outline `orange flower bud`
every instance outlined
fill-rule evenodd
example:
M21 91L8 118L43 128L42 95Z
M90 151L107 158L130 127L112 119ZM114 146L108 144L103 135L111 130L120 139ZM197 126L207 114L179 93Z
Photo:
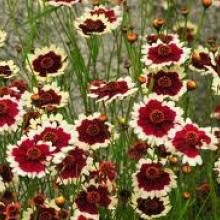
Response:
M202 0L202 3L205 9L209 8L212 4L212 0Z
M55 202L58 207L62 207L65 203L65 198L62 196L57 197L55 198Z
M38 101L40 98L39 94L33 94L31 97L32 100L34 101Z
M185 6L183 6L180 10L182 15L185 16L187 16L189 13L189 8Z
M159 29L165 24L165 20L162 18L156 18L155 20L154 18L153 25L155 29Z
M195 90L197 87L197 83L193 80L189 80L187 83L187 89L190 90Z
M178 162L178 158L173 156L171 156L168 158L170 163L173 164L177 164Z
M101 114L99 117L99 120L103 122L105 122L109 119L108 118L105 114Z
M187 165L183 165L185 166L182 166L182 172L186 174L188 174L192 172L192 170L191 166Z
M184 199L189 199L191 196L192 195L191 192L183 192L182 195Z
M130 43L134 43L136 40L137 42L138 36L136 33L132 32L133 33L128 33L127 35L127 39Z
M144 83L146 82L146 78L143 76L139 76L138 79L139 83L143 84Z

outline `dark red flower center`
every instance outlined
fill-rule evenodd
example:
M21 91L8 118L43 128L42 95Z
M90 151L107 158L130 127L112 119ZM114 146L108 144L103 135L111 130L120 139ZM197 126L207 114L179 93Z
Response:
M160 175L161 171L159 167L152 166L148 167L145 171L145 176L149 179L157 179Z
M149 200L151 201L146 200L144 206L149 209L152 210L157 210L159 206L158 201L156 200Z
M13 72L11 71L9 66L7 65L5 66L0 66L0 74L2 74L8 76Z
M199 140L199 137L197 133L193 131L188 131L185 135L185 141L187 144L194 145L198 144Z
M39 214L39 220L52 220L53 218L52 214L46 211Z
M0 101L0 116L2 114L6 114L8 110L8 107L6 103Z
M87 195L87 201L90 203L99 203L101 198L100 199L100 194L99 193L95 191L90 191L92 192L88 192Z
M58 137L56 133L52 131L48 131L50 132L47 132L43 135L42 140L46 142L49 141L53 143L56 143L58 139Z
M106 86L104 86L103 90L108 91L115 91L119 89L120 87L118 83L116 82L108 82L110 83L106 84Z
M49 69L50 68L54 65L54 61L53 58L49 57L50 56L46 56L42 58L40 62L41 67L45 69Z
M98 19L98 20L87 19L84 23L85 24L80 24L79 26L82 30L84 34L89 35L93 33L94 32L99 32L97 33L103 32L106 28L105 24L103 23L104 22Z
M100 132L101 130L99 126L97 125L92 124L88 125L88 127L86 129L86 133L91 136L97 136Z
M158 54L163 57L169 56L172 51L169 45L160 45L158 48Z
M41 151L36 147L32 147L28 149L26 155L28 158L28 159L32 160L36 160L40 158L41 156Z
M170 78L167 76L163 76L159 78L157 82L158 86L164 88L168 88L172 86L172 82Z
M150 114L149 117L151 122L154 124L159 124L163 122L165 118L164 115L165 114L161 111L156 109L157 110L153 110Z
M74 163L76 162L76 158L72 155L67 155L64 161L64 165L66 166L70 166Z

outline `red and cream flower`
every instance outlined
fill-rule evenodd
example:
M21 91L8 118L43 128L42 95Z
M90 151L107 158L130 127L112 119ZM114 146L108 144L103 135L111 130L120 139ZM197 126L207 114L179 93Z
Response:
M89 157L89 153L77 147L70 147L67 151L67 147L65 150L64 148L61 153L56 154L54 158L53 159L53 163L55 164L55 168L57 175L58 173L57 182L59 184L63 184L76 183L76 182L81 180L83 174L88 175L89 173L89 167L91 167L93 162L93 158Z
M44 1L48 4L56 7L61 6L69 6L69 7L73 6L73 5L78 3L80 0L46 0Z
M202 159L200 154L200 150L203 149L212 150L216 150L218 141L216 137L215 136L211 134L211 130L208 128L199 128L198 125L194 124L189 120L191 119L187 119L185 125L181 126L180 125L170 131L168 135L170 140L170 143L167 149L174 153L175 153L180 156L182 156L182 161L183 163L187 163L191 166L201 165L202 163Z
M64 208L62 209L56 205L55 200L56 199L51 200L47 200L47 198L44 202L43 199L40 203L31 208L29 208L25 211L22 213L22 217L21 220L30 220L34 219L39 220L47 220L45 219L52 220L61 220L59 219L65 220L69 219L69 215L68 210Z
M6 79L10 78L14 76L19 72L19 68L15 65L13 60L10 60L6 61L1 61L0 64L0 77L2 77Z
M121 23L122 21L122 13L121 8L120 6L116 6L113 8L108 8L103 5L98 5L100 6L96 6L92 9L88 8L85 9L86 13L93 15L98 15L96 16L104 15L107 19L112 30L116 29Z
M71 131L72 131L73 127L64 120L59 122L55 120L51 121L49 120L44 121L41 125L37 126L37 129L33 129L28 132L28 136L29 135L33 136L36 142L40 141L45 142L51 142L51 143L55 150L53 152L54 154L58 153L63 149L67 148L73 145L75 139Z
M210 69L214 64L214 57L213 55L208 49L201 46L199 46L198 49L194 50L192 54L191 62L190 67L191 70L205 74L210 73Z
M72 220L99 220L99 215L91 215L87 213L82 213L78 210L75 210L74 215L69 219Z
M80 148L87 150L95 150L101 148L106 148L114 138L113 130L113 126L109 123L106 121L104 121L100 118L101 114L99 113L95 113L87 117L87 116L83 115L83 114L79 115L79 120L75 120L74 131L76 138L76 140L75 144Z
M75 20L74 25L79 34L87 38L93 35L103 35L111 32L111 24L106 16L102 14L98 15L95 14L93 15L86 13L85 13L80 17L79 17Z
M142 197L142 195L136 194L134 194L132 198L132 206L137 214L142 218L140 219L146 219L150 220L162 217L167 215L171 209L170 200L169 202L169 197L152 197L154 198L148 197Z
M116 191L115 190L115 183L117 176L117 174L116 167L114 163L110 161L102 161L98 163L97 163L92 166L89 167L89 174L87 180L90 184L98 184L107 186L110 192Z
M18 175L19 176L26 176L30 178L41 178L45 176L49 171L49 167L48 167L52 157L52 151L54 150L50 143L48 142L38 142L34 141L33 137L29 137L23 136L19 142L17 144L8 146L7 155L7 159L14 173Z
M160 35L156 34L149 34L151 35L146 35L145 38L148 44L151 45L154 43L157 43L158 39L159 40L164 43L171 43L172 41L177 42L179 41L179 39L178 35L174 34L158 34Z
M27 68L29 71L34 73L34 74L39 80L44 81L50 79L52 78L50 77L56 77L63 74L67 66L67 64L66 60L67 56L64 51L63 49L59 48L54 45L49 46L51 47L37 48L36 48L33 54L29 54L28 57L27 64Z
M63 107L67 104L69 96L67 92L62 91L55 81L50 84L46 84L41 88L33 88L33 92L31 93L27 91L23 94L21 98L22 104L25 108L37 108L54 107L59 108Z
M26 91L28 86L27 87L27 83L23 80L13 80L9 83L8 87L11 88L15 88L20 92L18 93L22 94Z
M164 167L165 166L161 162L156 159L155 160L147 159L140 159L138 164L137 166L137 170L132 176L133 181L134 191L141 194L142 196L151 198L164 196L168 194L172 189L176 187L176 176L172 170L168 168Z
M91 215L98 215L99 211L99 207L100 209L101 207L109 210L115 209L115 207L117 203L116 197L111 195L111 194L106 186L102 185L88 185L83 191L79 192L79 193L76 197L74 205L76 209L77 209L82 213L87 213Z
M89 88L88 96L97 100L97 102L99 102L103 101L107 104L118 98L120 100L122 100L127 96L131 95L137 91L137 88L135 88L135 83L133 83L131 78L128 76L124 78L120 78L116 81L105 82L100 80L98 84L97 81L91 83L91 84Z
M175 107L175 103L171 101L163 101L163 97L152 94L149 97L145 98L145 102L138 104L134 104L134 110L132 113L132 118L130 122L130 127L134 128L134 132L140 140L148 140L152 144L158 145L164 144L164 141L166 141L168 132L178 124L182 122L182 117L183 111L179 107Z
M0 47L3 47L5 43L7 35L8 34L4 31L0 29Z
M20 99L22 94L20 92L17 88L13 87L6 86L4 87L0 87L0 97L9 96L15 98L18 102Z
M184 71L181 67L175 66L174 67L168 68L164 68L160 70L155 71L150 71L145 73L146 79L147 79L146 83L142 84L142 87L145 92L148 92L151 87L151 91L157 95L161 95L165 98L169 98L176 101L177 100L187 91L186 81L182 79L186 76L185 75Z
M160 68L164 66L175 64L176 65L180 65L182 64L189 58L190 50L189 48L184 47L184 44L178 41L172 41L168 43L164 43L160 40L158 40L157 43L153 43L152 45L147 44L142 47L142 56L143 54L141 61L147 66L151 68Z
M0 133L4 132L5 131L9 132L17 130L18 126L22 124L22 120L24 112L23 111L21 105L21 103L14 98L9 96L10 95L5 95L7 96L0 97Z

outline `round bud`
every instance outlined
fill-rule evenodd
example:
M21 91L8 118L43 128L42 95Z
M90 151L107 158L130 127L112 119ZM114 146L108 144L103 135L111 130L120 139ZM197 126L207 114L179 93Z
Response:
M206 9L210 7L212 4L212 0L202 0L203 7Z

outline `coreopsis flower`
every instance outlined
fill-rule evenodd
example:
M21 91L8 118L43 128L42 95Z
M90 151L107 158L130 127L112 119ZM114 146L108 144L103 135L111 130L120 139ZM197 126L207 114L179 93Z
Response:
M158 40L157 43L153 43L152 45L146 44L142 47L142 56L141 61L148 67L153 68L157 68L159 69L164 66L173 65L171 64L179 65L183 64L189 57L190 51L191 50L183 45L185 44L178 41L172 41L168 43L164 43L160 40Z
M5 31L1 30L0 31L0 47L3 47L4 46L7 35L7 33Z
M74 25L79 34L87 38L93 35L103 35L111 32L111 24L106 16L102 14L98 15L95 14L93 15L86 13L79 17L75 20Z
M147 154L148 144L142 141L138 141L140 142L137 142L132 146L133 147L129 149L128 154L129 158L133 160L137 160L138 161L139 159Z
M115 191L115 182L117 177L117 173L115 164L113 162L109 161L102 161L98 163L97 163L92 166L89 167L89 174L87 178L87 182L91 184L97 184L104 185L109 188L108 189L110 192Z
M105 121L101 120L100 116L102 115L99 113L95 113L92 115L88 116L88 117L82 114L80 115L78 120L75 120L75 123L73 131L76 138L75 144L80 148L88 150L95 150L101 148L107 148L110 143L113 138L114 140L113 128L111 124Z
M21 80L13 80L9 83L8 87L11 88L15 88L21 93L19 94L23 94L27 89L27 83L25 81Z
M24 113L21 106L21 103L15 99L15 98L8 95L1 97L0 98L0 133L7 131L7 132L16 131L19 125L21 125L22 121L22 118Z
M74 137L71 131L74 128L64 120L59 122L54 120L55 121L46 120L46 121L41 124L42 125L37 126L37 129L30 129L27 135L29 135L33 136L36 142L40 141L45 142L51 142L51 143L55 150L53 152L54 154L59 153L62 149L67 148L73 145L74 141Z
M137 214L142 218L140 219L146 219L150 220L162 217L167 215L171 209L170 200L169 202L169 197L142 197L142 195L136 194L134 194L132 198L132 206Z
M67 55L66 55L64 50L54 45L49 46L51 47L37 48L36 48L33 54L29 54L28 56L27 65L27 69L31 72L36 76L38 80L44 81L63 74L67 66L67 62L66 61Z
M99 212L99 208L103 208L111 210L114 209L117 202L116 198L113 196L111 194L106 186L102 185L88 185L83 191L79 192L79 193L76 197L74 206L81 212L83 213L87 213L91 215L97 215Z
M97 102L99 102L103 101L107 104L111 102L116 99L122 100L126 97L130 95L135 93L137 90L137 88L135 88L135 84L133 83L131 78L128 76L124 78L120 78L116 81L105 82L103 81L96 81L91 83L89 87L89 89L88 96L97 100Z
M148 44L151 45L154 43L157 43L158 40L162 41L164 43L169 43L173 41L175 42L179 41L179 39L178 35L174 34L149 34L151 35L146 35L145 38Z
M178 124L182 122L182 117L183 111L179 107L175 107L175 103L171 101L163 101L163 97L157 96L151 94L149 97L145 98L145 101L134 105L134 110L132 113L132 117L130 123L130 127L134 128L134 132L140 140L146 140L153 144L159 145L163 144L167 137L168 132Z
M13 60L10 60L6 61L0 61L0 78L2 78L6 79L10 78L14 76L18 73L19 69L16 65L15 65Z
M213 60L213 56L208 49L201 46L200 46L194 51L193 51L192 55L190 68L191 70L205 74L211 72L209 71L212 66L214 62Z
M7 160L13 172L14 173L19 176L27 176L30 178L41 178L45 176L49 171L48 169L48 165L50 162L52 154L53 149L54 150L49 142L35 142L33 138L34 137L29 137L23 136L20 141L13 145L9 145L7 151Z
M77 209L74 213L74 215L69 219L72 220L99 220L99 215L91 215L87 213L83 213L78 210Z
M108 21L111 29L113 30L115 29L121 24L122 20L122 13L121 8L120 6L116 6L112 8L108 8L103 5L98 5L100 6L96 6L92 9L88 8L85 9L86 13L93 15L98 15L96 16L104 15L105 17Z
M18 102L20 99L22 94L20 92L17 88L13 87L6 86L4 87L0 87L0 97L9 96L15 98Z
M198 26L190 21L187 21L187 27L185 21L183 22L179 22L175 24L173 28L174 30L179 36L185 38L183 39L189 42L192 42L194 39L196 35L198 30Z
M145 84L142 84L142 87L147 93L150 88L151 92L156 94L157 95L161 95L165 97L163 98L169 98L176 101L177 100L187 91L186 81L182 79L186 76L185 75L184 71L182 68L175 66L177 67L168 68L164 68L160 70L153 72L151 71L147 73L145 73L146 75L147 80Z
M33 220L31 219L42 220L46 219L57 220L61 219L63 220L67 220L69 216L67 211L65 214L65 209L61 209L54 204L55 203L54 201L48 202L47 201L43 204L33 208L29 208L23 213L22 218L21 220Z
M78 3L79 2L81 1L79 0L44 0L46 4L47 3L49 5L56 6L54 7L63 6L68 6L70 7Z
M61 152L55 155L53 159L53 163L55 164L55 169L58 175L57 180L57 184L62 184L75 183L80 180L83 174L88 175L89 171L89 167L93 166L92 165L93 160L90 156L89 158L88 152L85 151L77 147L72 147L72 150L70 147L68 151L65 149Z
M29 91L24 92L24 93L21 98L22 104L24 107L25 108L38 108L40 109L48 107L52 107L59 108L63 107L67 104L68 100L69 97L67 92L61 90L60 86L59 88L56 82L52 82L51 84L45 84L43 87L39 88L33 88L33 92L27 92Z
M211 130L208 128L201 128L191 122L190 119L187 119L185 125L181 126L180 125L171 130L168 135L170 139L170 143L168 147L170 151L182 157L182 161L183 163L187 163L192 166L201 165L202 163L202 159L200 154L200 150L204 149L211 150L216 150L218 141L215 136L211 134Z
M176 187L176 177L174 173L171 169L164 167L165 166L161 162L156 159L155 160L147 159L140 159L140 160L137 166L137 171L132 175L133 181L134 191L140 193L141 193L142 196L151 198L164 196L168 194L172 189Z

